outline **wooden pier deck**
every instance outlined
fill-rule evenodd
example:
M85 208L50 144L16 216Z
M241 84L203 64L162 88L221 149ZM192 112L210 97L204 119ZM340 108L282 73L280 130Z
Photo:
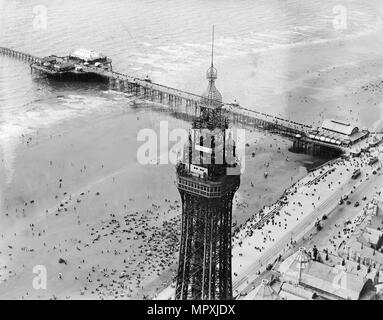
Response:
M8 56L24 61L32 63L37 63L41 61L41 58L33 55L22 52L7 48L4 47L0 47L0 54Z
M192 116L199 116L202 96L153 82L126 74L93 66L89 66L81 65L81 71L76 70L76 73L82 72L86 74L94 74L102 77L108 80L111 89L132 94L143 99L148 100L172 107L175 112L181 113L185 113ZM223 108L232 124L246 127L259 128L270 131L290 137L294 139L299 135L302 141L311 142L308 137L309 133L313 129L312 126L260 112L231 103L223 103ZM4 47L0 47L0 54L16 58L39 66L42 62L43 58ZM322 142L314 141L315 145ZM326 147L331 147L331 145L326 145ZM338 148L340 146L333 146Z

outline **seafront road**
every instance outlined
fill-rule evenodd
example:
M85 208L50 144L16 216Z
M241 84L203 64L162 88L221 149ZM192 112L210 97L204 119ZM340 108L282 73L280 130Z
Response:
M304 219L289 232L284 235L270 250L268 250L248 268L243 273L239 274L238 279L233 282L233 293L238 294L247 287L248 283L253 282L257 277L257 271L265 267L275 259L286 249L287 245L291 243L291 240L298 242L305 234L308 229L310 230L315 223L317 219L321 219L324 215L328 215L331 211L335 209L341 196L351 190L353 186L357 184L356 180L351 180L342 186L328 198L321 203L312 213L307 215Z

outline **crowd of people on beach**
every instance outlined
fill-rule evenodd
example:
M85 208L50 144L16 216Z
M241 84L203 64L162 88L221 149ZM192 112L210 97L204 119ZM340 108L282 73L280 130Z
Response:
M64 178L59 178L56 183L54 201L58 204L53 208L44 209L44 219L34 219L27 227L25 231L16 232L11 235L4 233L0 235L3 242L12 243L0 251L0 282L6 282L25 272L28 254L35 253L44 256L57 257L57 270L48 270L56 273L56 279L63 282L73 280L79 283L80 295L93 295L101 299L129 297L142 298L146 293L144 286L155 280L161 274L168 271L174 262L178 249L181 226L180 205L179 200L162 199L164 203L155 203L148 194L147 203L140 212L132 210L135 199L127 197L128 200L118 212L110 208L109 199L103 199L101 192L89 189L74 195L66 191ZM29 221L28 210L39 208L39 203L33 199L24 200L11 208L6 198L3 218L13 222L17 219ZM57 237L53 235L56 231L47 229L47 221L59 220L71 216L78 227L78 236L61 234ZM104 204L105 215L97 219L84 215L83 208L96 199ZM16 264L20 255L18 251L24 254L22 260L26 263ZM31 298L31 291L27 291L20 298ZM55 293L51 298L65 298ZM90 252L95 253L95 257L89 257ZM85 164L80 170L86 170ZM115 177L110 178L115 183ZM28 235L22 240L21 236Z
M97 297L101 299L115 298L146 298L150 291L147 287L170 269L176 261L181 229L180 200L162 199L162 203L155 203L147 194L147 208L142 211L132 210L134 199L127 196L128 201L118 210L112 210L110 204L100 191L88 189L74 195L65 190L65 180L59 176L55 185L55 194L56 208L45 208L45 218L58 219L69 215L73 217L80 233L78 237L68 236L59 241L53 241L50 237L51 231L38 221L31 222L28 226L27 231L32 239L39 240L6 247L0 254L0 262L4 256L11 262L18 250L28 254L34 253L51 255L58 258L56 276L57 281L78 281L79 295ZM315 210L322 198L323 189L327 189L326 193L335 191L346 177L351 174L353 168L368 166L368 157L333 161L313 171L287 189L275 204L264 207L244 223L235 229L233 236L234 258L246 256L250 247L252 255L261 255L296 223L302 220L310 210ZM101 219L90 221L83 218L82 206L97 199L103 203L105 214ZM28 208L39 205L34 198L23 201L12 213L6 205L4 215L8 218L26 218ZM7 281L15 277L23 271L24 264L11 269L10 264L0 264L0 281ZM268 148L275 149L289 162L289 157L276 144L255 148L256 152L265 152ZM235 197L235 209L252 210L247 202ZM271 158L267 158L264 164L265 171L270 169ZM295 246L295 242L292 235L290 240L285 249ZM250 196L254 185L250 180L250 187L245 189ZM85 163L79 170L82 174L88 170ZM66 298L72 297L55 294L51 298ZM96 252L96 258L88 256L88 252ZM21 298L31 297L29 290ZM151 294L157 292L154 284ZM20 235L14 232L13 240ZM49 166L56 166L51 160ZM110 177L114 184L116 177ZM100 168L105 168L101 163Z

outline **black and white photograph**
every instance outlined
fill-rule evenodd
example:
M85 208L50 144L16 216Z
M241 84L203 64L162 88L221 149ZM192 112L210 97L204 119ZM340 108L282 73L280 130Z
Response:
M117 300L146 302L139 307L144 319L202 318L206 315L231 319L250 319L239 315L242 305L250 308L271 299L276 307L285 300L383 300L383 286L383 1L376 0L0 0L0 300Z

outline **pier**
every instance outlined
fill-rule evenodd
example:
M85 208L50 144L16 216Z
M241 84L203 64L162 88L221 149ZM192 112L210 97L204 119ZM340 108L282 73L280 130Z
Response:
M54 73L59 75L64 74L71 73L75 76L82 75L95 75L96 77L106 79L109 84L110 89L136 96L139 98L168 106L176 113L199 117L201 110L201 102L202 96L153 82L150 80L136 77L109 69L100 68L95 65L85 64L79 64L75 69L70 71L48 72L44 65L44 58L39 57L4 47L0 47L0 54L15 58L30 63L31 67L44 73ZM235 125L250 128L256 128L268 131L289 137L294 141L293 148L296 151L317 154L321 152L335 151L337 153L348 153L352 144L349 140L339 140L320 137L312 133L314 129L311 125L304 124L242 107L234 103L223 103L223 109L231 123ZM331 136L331 131L326 136ZM367 137L369 133L364 134Z
M3 47L0 47L0 54L7 56L8 56L24 61L31 63L37 63L41 61L41 58L38 57L33 55L22 52L7 48Z

